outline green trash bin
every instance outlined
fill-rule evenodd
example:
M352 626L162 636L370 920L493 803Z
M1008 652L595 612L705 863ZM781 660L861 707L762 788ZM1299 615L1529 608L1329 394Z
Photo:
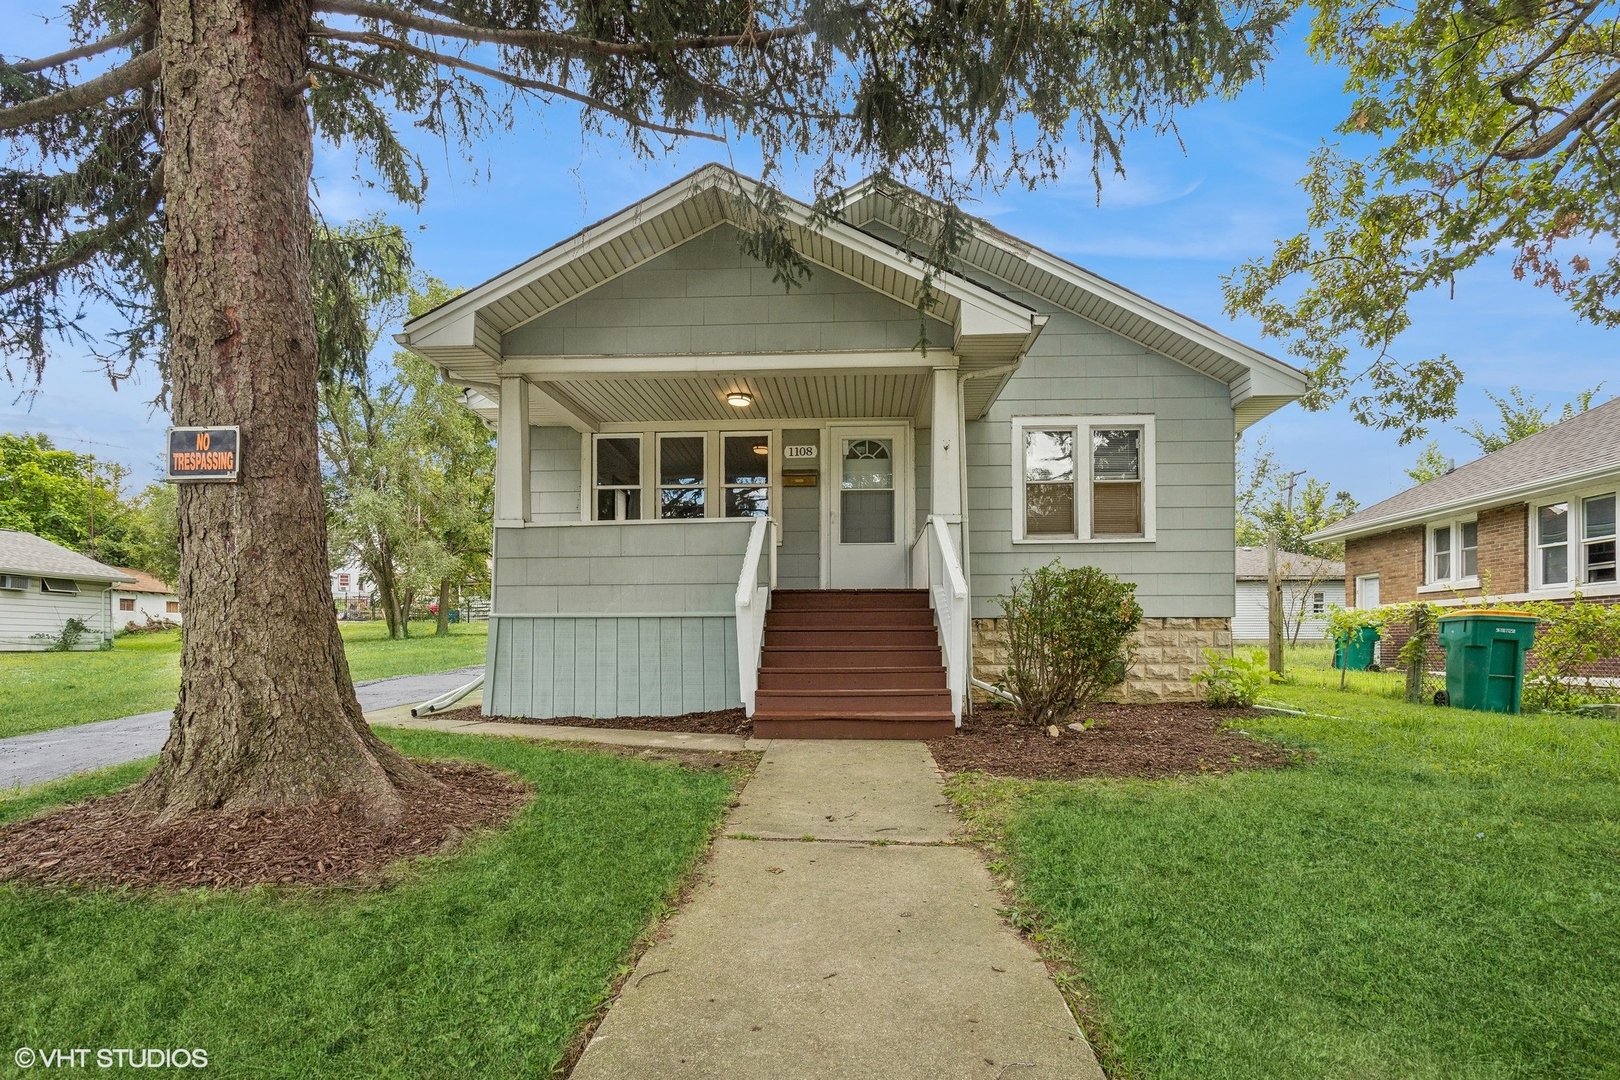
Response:
M1460 611L1439 618L1439 639L1446 652L1447 703L1456 708L1519 714L1526 657L1534 642L1537 617L1523 612L1481 609Z
M1332 665L1334 669L1345 668L1361 671L1368 670L1377 662L1377 647L1381 639L1379 629L1375 626L1366 626L1360 628L1350 635L1336 635Z

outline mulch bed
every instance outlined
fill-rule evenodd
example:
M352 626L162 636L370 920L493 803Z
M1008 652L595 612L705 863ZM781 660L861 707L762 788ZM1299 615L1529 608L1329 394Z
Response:
M597 718L572 716L541 719L511 716L484 716L480 706L470 706L435 714L433 718L457 721L476 721L608 729L620 729L699 734L715 734L752 736L752 725L741 708L690 713L676 716L648 716Z
M384 825L368 820L359 807L341 800L290 809L205 811L165 825L130 809L133 791L89 801L0 830L0 880L59 885L238 888L259 885L321 886L378 882L385 866L406 857L451 853L474 831L506 822L530 799L529 786L487 766L465 762L427 762L418 764L445 785L409 794L400 818Z
M1011 708L978 705L955 736L928 743L937 763L946 772L978 771L997 776L1030 779L1069 779L1087 777L1159 777L1287 766L1299 760L1297 755L1276 745L1221 726L1262 714L1246 709L1217 709L1203 704L1101 705L1088 706L1083 715L1100 723L1081 733L1063 727L1055 739L1046 730L1014 725Z

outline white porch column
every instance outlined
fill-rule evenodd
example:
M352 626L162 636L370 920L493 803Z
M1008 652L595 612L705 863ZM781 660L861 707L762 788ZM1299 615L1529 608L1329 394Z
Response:
M523 376L501 377L497 429L495 503L495 525L521 525L531 519L529 383Z
M959 524L962 516L961 459L962 450L959 434L961 430L960 401L960 386L956 368L934 368L933 373L933 396L930 465L931 492L930 513L942 516L951 524ZM960 530L952 529L953 536Z

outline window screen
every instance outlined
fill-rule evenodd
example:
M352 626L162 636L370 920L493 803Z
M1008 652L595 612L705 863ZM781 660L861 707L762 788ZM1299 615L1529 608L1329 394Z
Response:
M1459 577L1469 578L1477 576L1478 570L1478 522L1463 522L1458 526L1459 542Z
M1568 525L1569 506L1566 502L1538 508L1537 518L1537 536L1542 584L1563 584L1569 581L1568 541L1569 533Z
M42 591L49 593L55 593L73 595L78 594L79 590L77 583L69 579L51 578L43 578L41 582Z
M1024 448L1025 494L1025 533L1029 536L1072 536L1076 535L1074 433L1073 429L1031 430L1025 430Z
M1432 569L1430 577L1431 582L1445 581L1451 579L1451 529L1448 525L1432 529Z
M1610 494L1585 500L1583 507L1583 541L1585 572L1584 580L1594 583L1611 583L1616 581L1616 495Z

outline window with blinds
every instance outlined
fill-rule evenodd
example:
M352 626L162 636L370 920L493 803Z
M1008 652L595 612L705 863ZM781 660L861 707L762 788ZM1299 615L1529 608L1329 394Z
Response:
M1097 537L1138 537L1143 535L1143 514L1141 452L1141 428L1093 428L1091 432L1092 474L1092 536Z

